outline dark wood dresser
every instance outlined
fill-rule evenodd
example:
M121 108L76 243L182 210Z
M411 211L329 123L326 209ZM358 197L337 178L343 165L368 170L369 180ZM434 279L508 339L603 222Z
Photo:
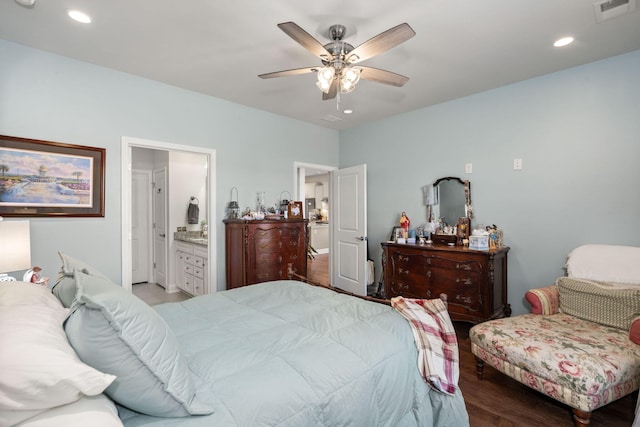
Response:
M306 277L307 271L307 219L290 219L266 220L224 220L225 232L226 287L229 289L267 281L286 279L288 275L288 264L292 264L294 271Z
M507 299L507 254L510 248L504 247L488 250L474 250L459 246L437 245L401 244L383 242L384 289L387 299L397 296L426 299L438 298L442 292L448 295L448 310L452 320L465 321L476 323L499 317L511 316L511 309Z

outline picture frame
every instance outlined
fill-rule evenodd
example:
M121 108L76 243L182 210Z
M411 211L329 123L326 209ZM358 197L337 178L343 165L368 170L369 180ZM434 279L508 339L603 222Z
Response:
M288 218L303 218L303 205L301 201L293 201L289 203L288 208Z
M399 242L399 239L404 239L404 231L402 227L398 226L394 226L392 229L389 239L389 241L398 242Z
M105 162L106 150L102 148L0 135L0 216L15 217L105 217Z
M470 235L470 218L466 217L460 217L458 220L457 226L456 230L457 230L458 241L461 242L464 240L468 240L468 239Z

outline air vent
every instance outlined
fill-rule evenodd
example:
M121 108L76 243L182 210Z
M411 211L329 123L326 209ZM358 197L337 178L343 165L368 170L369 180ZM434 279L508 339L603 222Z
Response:
M595 13L596 22L599 23L632 12L636 10L636 0L603 0L593 4Z
M340 121L343 119L329 114L327 115L322 117L321 119L328 122L333 122Z

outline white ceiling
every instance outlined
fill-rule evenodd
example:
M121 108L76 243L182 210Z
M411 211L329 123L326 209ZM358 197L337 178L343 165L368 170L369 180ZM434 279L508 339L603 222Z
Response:
M640 10L597 24L592 0L330 0L316 1L290 0L229 0L36 0L35 8L26 8L11 0L0 0L0 38L151 79L252 107L331 128L343 129L623 53L640 49ZM361 79L354 92L341 96L340 109L351 108L355 113L346 115L337 110L336 100L324 101L315 85L315 73L265 80L258 78L258 74L287 69L320 65L318 60L279 29L276 24L292 20L324 44L330 24L344 24L347 28L346 41L355 46L396 25L407 21L417 35L401 45L361 64L389 70L411 78L402 89ZM69 8L81 9L92 16L93 23L85 25L71 21L64 13ZM570 34L577 39L572 45L561 49L552 47L553 40Z

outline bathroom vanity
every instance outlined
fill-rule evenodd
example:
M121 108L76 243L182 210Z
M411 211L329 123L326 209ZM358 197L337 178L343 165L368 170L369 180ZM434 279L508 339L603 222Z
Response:
M199 239L202 241L194 242L188 240L180 241L175 240L175 257L176 285L183 291L191 295L197 296L207 293L208 285L207 269L208 257L207 246L204 239Z

